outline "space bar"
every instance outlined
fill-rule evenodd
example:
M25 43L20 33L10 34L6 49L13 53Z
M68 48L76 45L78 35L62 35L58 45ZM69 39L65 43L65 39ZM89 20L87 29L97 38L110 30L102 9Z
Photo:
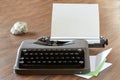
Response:
M23 64L25 65L20 65L20 68L24 68L35 69L42 69L40 68L44 69L48 68L47 69L49 68L52 69L56 68L56 69L60 68L64 69L65 68L69 69L67 68L84 68L84 66L82 65L29 65Z

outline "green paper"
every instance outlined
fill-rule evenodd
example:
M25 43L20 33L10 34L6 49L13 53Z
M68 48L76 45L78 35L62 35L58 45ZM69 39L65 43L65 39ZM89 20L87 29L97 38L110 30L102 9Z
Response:
M82 75L93 76L97 76L100 72L100 71L107 59L104 59L99 65L96 69L95 71L90 72L86 74L82 74Z

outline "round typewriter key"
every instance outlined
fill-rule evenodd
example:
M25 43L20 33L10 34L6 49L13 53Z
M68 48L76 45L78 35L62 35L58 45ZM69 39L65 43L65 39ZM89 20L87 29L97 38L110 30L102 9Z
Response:
M71 57L71 59L75 59L75 57Z
M38 53L35 53L35 55L38 55Z
M27 52L27 49L24 49L21 51L26 52Z
M44 57L40 57L40 59L44 59Z
M46 61L42 61L42 63L46 63Z
M67 61L63 61L64 64L68 62Z
M23 57L19 58L22 60L25 58Z
M45 59L49 59L49 57L45 57Z
M30 57L25 57L26 60L30 59L28 58Z
M39 57L35 57L35 59L39 59Z
M28 64L32 62L31 61L27 61Z
M53 55L53 53L50 53L50 55Z
M61 49L64 51L66 51L66 49Z
M65 57L61 57L61 59L65 59Z
M61 51L61 49L57 49L57 51Z
M28 49L28 51L31 51L31 49Z
M51 61L48 61L48 63L51 63Z
M71 52L70 55L71 55L75 54Z
M47 51L46 53L45 51L44 55L48 55Z
M72 51L77 51L77 49L72 49Z
M51 49L47 49L47 51L51 51Z
M23 61L18 62L22 64L25 62Z
M36 61L32 61L32 63L36 63Z
M50 59L54 59L54 57L50 57Z
M33 55L33 53L30 53L30 55Z
M77 59L76 61L75 59L74 63L78 63Z
M59 57L55 57L55 59L61 59Z
M67 49L67 51L71 51L71 49Z
M31 51L35 52L37 50L35 49L31 49Z
M70 57L66 57L66 59L70 59Z
M41 49L37 49L38 52L43 50Z
M82 51L82 49L78 49L78 51Z
M43 53L38 53L41 55L43 55Z
M63 54L68 55L70 53L65 53Z
M58 61L58 63L62 63L62 61Z
M58 55L60 53L55 53L55 55Z
M79 61L80 65L81 64L85 63L83 61Z
M56 49L52 49L52 51L56 51Z
M28 55L28 53L24 53L24 55Z
M41 50L44 51L46 51L46 49Z
M79 55L78 51L77 53L76 51L75 55Z
M64 52L62 52L58 54L63 55L64 55Z
M41 61L37 61L37 63L41 63Z
M35 59L33 58L35 57L30 57L31 60Z
M76 59L82 59L80 57L76 57Z
M56 63L56 61L53 61L53 63Z

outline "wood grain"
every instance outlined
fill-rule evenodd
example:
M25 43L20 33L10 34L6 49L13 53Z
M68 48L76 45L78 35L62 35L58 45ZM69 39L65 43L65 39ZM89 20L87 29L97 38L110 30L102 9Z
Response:
M13 73L13 68L15 61L17 50L21 42L22 41L26 39L30 39L30 38L34 39L40 36L46 35L48 36L50 35L51 21L52 2L61 3L89 3L87 4L97 3L99 4L100 14L100 26L101 31L100 32L102 36L104 36L109 39L109 44L106 48L98 49L90 49L90 53L92 54L96 54L101 51L112 47L113 49L109 56L107 57L107 61L114 63L113 64L113 65L107 69L103 71L96 77L91 78L90 80L119 80L120 78L119 74L120 74L120 29L120 0L0 0L0 80L87 80L73 75L25 75L18 75ZM15 22L17 22L18 21L23 21L28 23L29 32L27 34L19 36L15 36L10 33L10 29Z

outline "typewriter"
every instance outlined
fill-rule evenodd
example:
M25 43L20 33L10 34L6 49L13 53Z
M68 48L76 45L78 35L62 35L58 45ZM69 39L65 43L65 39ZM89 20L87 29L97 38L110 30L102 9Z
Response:
M73 40L69 41L52 41L51 42L50 37L46 37L44 36L42 37L41 37L36 40L31 40L33 39L23 41L18 49L17 56L14 68L14 72L18 74L82 74L90 72L90 65L89 56L89 52L88 48L99 47L104 47L106 43L107 45L108 43L107 39L101 38L100 44L97 44L89 45L87 41L82 39Z
M14 68L15 73L20 74L79 74L88 73L90 70L89 52L88 48L88 44L86 40L82 40L64 41L50 41L50 38L48 37L42 37L36 40L26 40L22 42L18 50L16 61Z

